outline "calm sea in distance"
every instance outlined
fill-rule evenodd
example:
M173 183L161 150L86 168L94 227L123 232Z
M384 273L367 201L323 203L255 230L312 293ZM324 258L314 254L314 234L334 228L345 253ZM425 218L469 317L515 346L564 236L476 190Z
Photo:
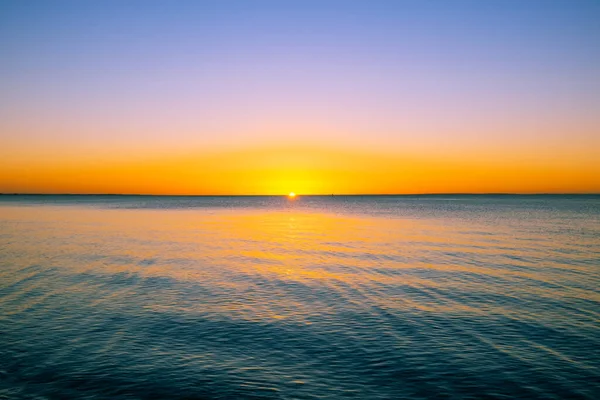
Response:
M466 196L300 196L294 200L279 197L36 196L0 195L0 399L573 399L600 399L600 196Z

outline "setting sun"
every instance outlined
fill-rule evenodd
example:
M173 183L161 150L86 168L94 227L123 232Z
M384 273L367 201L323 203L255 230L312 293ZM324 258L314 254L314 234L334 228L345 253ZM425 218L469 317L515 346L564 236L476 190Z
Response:
M128 398L343 398L384 399L465 398L599 398L600 385L600 338L597 258L600 254L600 0L371 0L142 1L0 0L0 159L0 398Z

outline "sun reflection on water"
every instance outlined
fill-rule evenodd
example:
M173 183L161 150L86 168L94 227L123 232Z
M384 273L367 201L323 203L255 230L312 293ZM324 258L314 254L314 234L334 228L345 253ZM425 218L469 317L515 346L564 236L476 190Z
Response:
M288 207L285 197L278 196L272 208L124 209L75 206L0 207L3 241L0 279L7 291L0 299L2 314L17 321L47 321L55 335L62 335L61 319L44 315L73 315L87 325L111 326L112 320L124 319L116 331L131 338L151 331L151 337L171 344L179 330L186 357L206 358L206 364L237 374L231 365L255 366L258 362L268 375L254 377L259 380L281 371L298 378L323 379L312 367L302 368L315 360L314 354L329 354L340 359L339 367L349 375L342 382L360 381L366 372L377 375L379 368L353 370L348 366L388 363L397 369L416 356L417 367L425 364L437 383L445 379L447 357L481 354L480 371L490 363L501 366L507 357L548 365L548 348L560 359L586 359L575 344L583 342L593 348L595 315L590 305L600 302L589 261L593 259L598 227L592 218L580 218L577 230L564 228L565 215L541 220L527 210L492 217L489 213L422 211L410 215L382 214L365 207L359 213L326 199L320 209L305 207L307 196ZM547 336L519 331L515 326L537 326L545 332L576 332L577 340L566 336L559 346L543 341ZM96 358L107 350L103 347L93 350L98 338L84 329L77 337ZM432 349L448 352L442 363L432 355ZM122 342L111 332L107 349ZM247 364L239 356L256 350ZM174 358L173 348L167 347L162 355ZM328 387L344 386L335 376ZM289 363L287 353L298 357L299 363ZM318 368L331 368L330 358ZM470 374L476 360L468 360ZM579 376L590 369L577 368Z

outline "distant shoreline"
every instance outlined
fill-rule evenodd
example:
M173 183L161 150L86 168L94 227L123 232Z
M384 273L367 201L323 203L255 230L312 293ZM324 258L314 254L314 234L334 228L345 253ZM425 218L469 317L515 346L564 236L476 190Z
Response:
M299 197L418 197L469 196L523 196L527 197L538 196L550 197L555 196L600 196L600 193L426 193L404 194L337 194L298 194ZM73 193L0 193L0 196L4 196L8 197L15 196L44 196L48 197L57 196L86 197L286 197L286 194L273 195L253 194L242 195L238 194L191 195L183 194L122 194L100 193L89 194Z

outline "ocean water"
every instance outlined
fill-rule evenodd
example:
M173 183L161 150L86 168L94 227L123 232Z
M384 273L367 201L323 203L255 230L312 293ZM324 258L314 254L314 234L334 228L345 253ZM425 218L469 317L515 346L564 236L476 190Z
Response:
M0 196L0 399L596 399L600 397L600 196L372 196L300 197L293 201L280 197L28 196Z

